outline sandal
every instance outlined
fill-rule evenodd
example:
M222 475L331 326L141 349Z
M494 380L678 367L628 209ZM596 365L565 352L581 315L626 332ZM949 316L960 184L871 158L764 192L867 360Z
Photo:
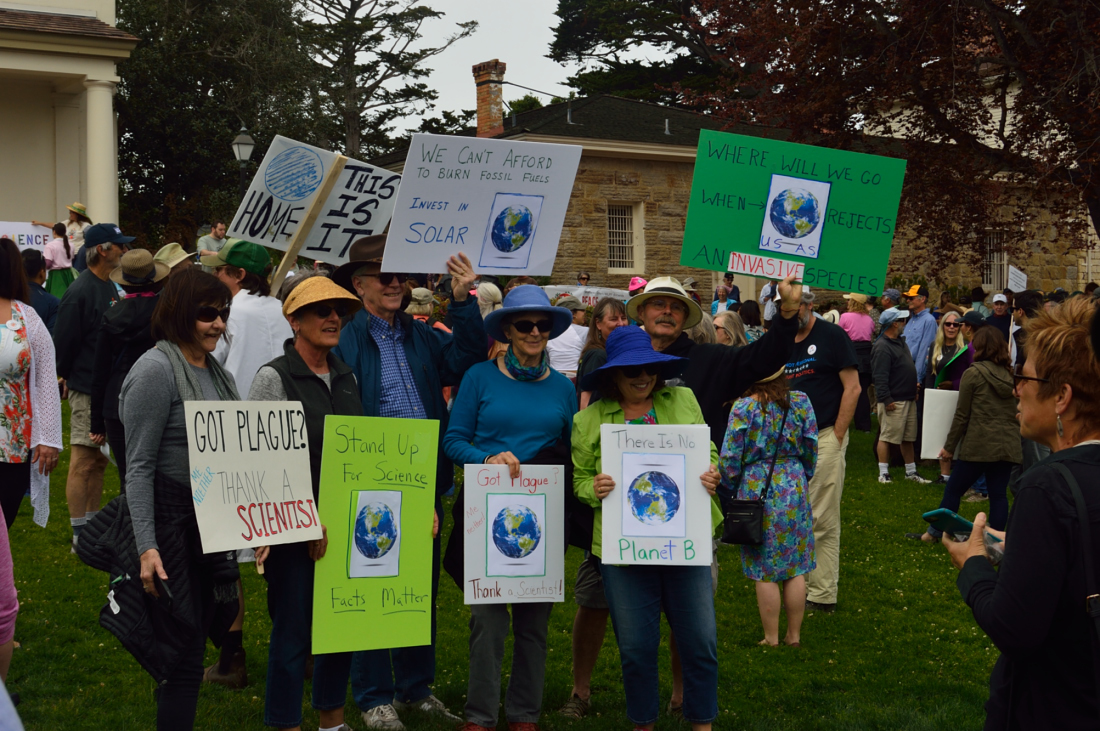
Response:
M582 698L575 694L563 705L563 707L559 710L559 714L566 717L576 719L582 719L587 715L591 701Z
M789 643L785 641L782 643L786 646L794 648L799 648L800 650L800 643L798 642Z
M769 643L765 638L758 643L758 646L774 647L778 647L780 643Z

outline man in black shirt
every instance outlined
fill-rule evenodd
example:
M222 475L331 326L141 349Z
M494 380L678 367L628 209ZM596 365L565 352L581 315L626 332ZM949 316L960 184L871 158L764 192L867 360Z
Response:
M87 520L98 512L102 493L104 471L108 462L90 436L91 428L90 412L96 342L105 311L121 298L109 277L134 238L122 234L115 224L98 224L86 229L83 250L87 251L87 268L69 287L61 299L54 334L58 376L67 384L71 412L70 429L72 452L66 488L74 546Z
M859 396L858 360L848 334L838 326L813 316L814 294L804 287L798 314L799 326L793 353L785 366L790 389L806 393L813 407L819 430L817 463L809 487L815 544L816 568L807 578L807 608L830 612L835 611L839 570L840 508L845 473L848 432Z
M986 323L997 328L1003 335L1006 343L1009 343L1010 331L1013 320L1007 296L1001 292L993 296L993 310L991 315L986 318Z

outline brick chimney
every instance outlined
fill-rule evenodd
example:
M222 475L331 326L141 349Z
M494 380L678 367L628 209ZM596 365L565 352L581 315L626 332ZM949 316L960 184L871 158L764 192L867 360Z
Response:
M502 82L507 65L496 59L475 65L472 70L477 90L477 137L490 137L503 132L503 115Z

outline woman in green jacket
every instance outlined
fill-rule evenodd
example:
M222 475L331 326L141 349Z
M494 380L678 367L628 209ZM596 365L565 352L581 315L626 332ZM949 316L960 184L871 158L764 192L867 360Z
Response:
M601 564L601 574L620 651L628 716L637 728L652 729L659 713L657 654L660 638L660 615L663 609L676 638L684 676L683 714L696 731L708 731L717 713L717 647L712 578L709 566L621 566ZM614 330L607 338L607 364L587 376L582 390L597 390L606 396L574 416L572 435L575 493L580 501L594 508L592 554L601 555L602 531L602 503L615 489L614 480L602 471L600 436L601 424L705 424L702 413L691 389L666 387L663 380L680 374L686 360L653 351L650 337L641 328L625 327ZM699 477L712 498L720 482L717 448L710 443L710 470ZM721 512L712 500L712 521L715 526L721 521Z
M989 525L998 531L1005 528L1009 511L1006 490L1012 467L1022 462L1022 451L1019 426L1016 419L1017 406L1007 344L999 329L989 326L978 328L973 338L974 364L962 375L958 401L952 424L944 446L939 455L941 460L955 460L940 506L958 512L961 498L982 474L986 477L990 500ZM939 540L941 532L930 526L920 540L935 542Z

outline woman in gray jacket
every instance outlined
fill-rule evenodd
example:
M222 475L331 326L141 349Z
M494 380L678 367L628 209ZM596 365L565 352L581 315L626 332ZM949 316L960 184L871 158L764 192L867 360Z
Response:
M1004 531L1008 516L1007 485L1012 467L1023 461L1019 426L1016 419L1016 400L1007 344L1000 331L990 326L977 329L973 341L974 363L962 376L955 415L940 458L955 461L940 506L955 511L959 510L960 499L981 475L985 474L990 496L989 526ZM940 531L931 526L921 539L927 542L939 541Z

